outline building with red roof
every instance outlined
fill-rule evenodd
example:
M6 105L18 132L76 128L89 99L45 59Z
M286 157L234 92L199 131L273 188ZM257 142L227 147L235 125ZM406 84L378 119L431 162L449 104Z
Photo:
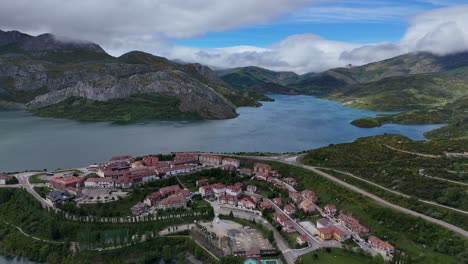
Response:
M144 165L148 167L156 167L158 166L159 158L154 156L146 156L148 157L144 157L143 160Z
M257 191L257 187L254 185L248 185L246 188L248 192L249 192L253 193Z
M300 245L303 245L307 243L308 243L308 238L307 234L302 234L304 235L300 235L296 238L296 242Z
M369 236L368 241L372 248L382 253L389 255L394 253L394 246L374 236Z
M334 239L340 242L343 242L350 238L350 234L349 234L343 230L336 226L329 226L327 227L317 228L317 235L324 240L327 240Z
M240 168L239 171L240 174L246 176L252 176L252 170L248 168Z
M301 201L302 203L302 198L303 200L301 193L293 191L290 191L289 193L289 197L291 198L294 203L299 204L300 204Z
M175 156L174 160L174 164L178 165L179 164L194 164L198 163L199 159L199 155L195 153L176 153Z
M84 178L75 176L65 177L61 176L57 176L49 179L49 183L52 187L56 189L65 190L69 188L80 188L85 180Z
M227 185L225 189L225 193L228 195L239 196L242 194L242 188L240 186L232 185Z
M224 184L218 183L216 183L211 185L211 189L213 190L213 194L217 197L222 194L225 194L226 192L226 188Z
M233 206L237 206L238 204L238 197L233 195L223 194L221 194L218 198L218 204L225 204Z
M284 212L289 215L293 214L297 211L296 210L295 206L291 204L287 204L284 208Z
M330 216L332 216L336 215L337 209L335 205L333 204L327 204L324 208L325 213Z
M283 179L285 183L286 182L288 184L292 186L297 186L298 184L298 183L294 178L288 177L289 178L285 178Z
M201 179L196 181L196 186L199 187L207 185L209 185L209 180L206 178Z
M222 163L222 157L215 155L210 155L204 154L199 156L199 160L203 165L214 166L220 166Z
M360 223L358 219L353 216L349 214L340 214L338 217L339 221L344 225L360 236L366 235L369 233L369 229L361 224Z
M270 201L266 200L267 201L262 201L259 206L261 210L270 209L271 209L273 205L272 204Z
M235 167L237 169L240 165L240 160L233 158L224 158L222 161L222 165L227 165Z
M274 221L281 225L284 229L290 229L292 226L289 219L286 215L281 213L277 213L275 212L273 216Z
M317 196L313 191L309 190L303 190L301 193L304 199L307 199L314 203L316 203L318 201L318 197Z
M6 174L0 174L0 185L6 185L10 177Z
M238 201L238 207L245 209L255 209L256 207L256 202L250 197L244 197Z
M209 197L214 195L214 193L211 186L210 185L207 185L199 187L199 193L200 193L202 197Z
M158 202L156 206L157 209L165 210L168 209L182 208L186 208L186 206L187 202L185 198L180 196L171 196L166 198L165 198Z
M277 206L281 206L282 204L282 199L281 197L277 197L272 199L273 203L277 205Z
M149 195L144 199L144 203L148 206L151 206L149 207L156 205L163 197L159 191L155 192L154 192Z
M163 187L159 189L159 191L163 197L165 197L169 195L173 194L181 190L180 186L178 185L170 185L172 186Z
M262 163L255 163L254 166L254 173L257 175L269 175L272 169L270 165Z

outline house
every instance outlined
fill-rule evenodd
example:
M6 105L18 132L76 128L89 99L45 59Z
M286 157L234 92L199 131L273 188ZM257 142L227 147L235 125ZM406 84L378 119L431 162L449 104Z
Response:
M309 213L315 211L315 204L313 204L310 200L306 199L307 200L303 200L299 205L299 209L300 209L306 213Z
M242 194L242 190L241 187L233 185L227 185L225 189L225 193L228 195L236 196L240 196Z
M334 239L340 242L343 242L350 238L350 235L348 234L344 231L336 226L331 226L327 227L317 228L317 234L321 239L326 240Z
M322 219L317 220L316 226L318 227L316 228L323 228L328 227L333 225L333 224L329 219L325 218L320 218Z
M327 204L324 208L325 213L330 216L334 216L336 214L337 210L336 206L333 204Z
M131 207L131 209L132 215L133 215L137 216L147 212L147 208L148 209L146 204L140 202L135 205Z
M269 165L261 163L255 163L254 166L254 173L257 175L269 175L272 169Z
M240 168L239 171L240 174L244 176L252 176L252 170L248 168Z
M174 160L174 164L178 165L181 164L194 164L198 163L199 159L199 155L194 153L176 153L175 156Z
M171 163L169 166L159 167L156 171L157 174L162 177L165 178L172 176L190 172L194 169L192 165L188 164L185 164L175 165Z
M213 194L217 197L219 197L219 195L224 194L225 194L226 190L226 188L224 184L218 183L214 183L216 184L212 184L211 187L213 191Z
M211 186L209 185L204 185L206 186L199 187L199 193L200 193L202 197L206 197L213 196L214 194L214 193Z
M224 158L222 161L222 165L227 165L234 166L236 169L236 171L238 167L239 169L240 164L240 160L232 158Z
M218 204L225 204L233 206L237 206L238 204L238 197L233 195L223 194L218 197Z
M277 206L281 206L282 205L282 201L281 197L277 197L273 199L272 198L273 203L277 205Z
M257 191L257 187L254 185L248 185L246 188L248 192L255 193Z
M65 202L70 201L72 201L75 197L75 196L66 191L55 190L46 194L46 202L47 202L54 207L58 207L62 206Z
M177 196L182 197L187 201L191 200L192 196L192 193L187 189L183 189L179 191L174 194L174 196Z
M256 174L255 179L262 181L266 181L268 182L271 178L272 177L265 174L260 174L262 175L257 175Z
M301 193L292 191L290 193L289 191L289 196L292 200L294 203L299 204L301 203L303 198L302 197Z
M291 224L289 219L286 215L281 213L277 213L275 212L273 216L274 221L281 225L284 229L287 229L291 228Z
M358 219L349 214L340 214L338 217L338 218L340 222L341 223L350 229L354 232L358 234L359 236L366 235L369 233L369 229L366 227L360 224Z
M81 177L74 176L66 177L60 176L56 176L58 177L53 177L49 179L49 183L53 188L61 190L64 190L68 188L77 188L81 187L85 179Z
M84 186L87 188L107 188L111 189L115 187L115 180L112 178L103 178L97 177L99 178L87 178L84 183Z
M293 178L287 177L289 178L284 178L283 181L288 184L292 186L297 186L298 184L298 182Z
M261 202L259 206L261 210L270 209L272 208L272 203L269 201L265 201Z
M163 187L159 189L159 191L163 197L165 197L169 195L173 194L181 190L180 186L178 185L173 185L171 186Z
M133 179L127 176L126 176L118 178L115 182L115 186L116 188L120 188L125 189L132 188L133 184Z
M143 160L143 164L148 167L156 167L158 166L159 158L157 157L151 156L147 156L149 157L144 157Z
M263 198L263 196L259 194L255 194L255 193L247 196L251 197L251 198L257 203L261 201Z
M305 190L301 192L302 195L304 199L307 199L314 203L316 203L318 200L318 198L314 192L310 190Z
M199 187L209 185L209 180L206 178L201 179L196 181L196 186Z
M238 201L238 207L245 209L255 209L256 207L256 202L250 197L244 197Z
M205 155L205 154L199 156L199 162L203 164L203 165L214 166L220 166L222 162L222 157L214 155Z
M163 209L161 210L180 208L186 208L187 201L186 200L184 197L176 196L171 196L161 200L161 201L157 203L156 208L159 209Z
M368 242L372 248L378 251L387 255L395 253L394 252L394 246L390 244L387 242L383 241L378 238L374 236L371 236L368 238Z
M0 174L0 185L6 185L10 177L6 174Z
M269 174L274 177L282 177L281 173L279 171L275 170L271 170Z
M158 191L156 192L154 192L149 195L144 199L144 203L148 206L150 207L155 205L163 198L160 192Z
M303 245L307 243L308 243L308 238L307 234L302 234L304 235L300 235L296 238L296 242L300 245Z
M296 208L295 206L291 204L287 204L284 208L284 212L289 215L294 214L296 212Z

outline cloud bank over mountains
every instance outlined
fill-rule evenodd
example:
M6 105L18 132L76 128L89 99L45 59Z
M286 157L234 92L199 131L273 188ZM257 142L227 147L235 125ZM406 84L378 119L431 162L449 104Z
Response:
M236 1L194 0L128 1L124 0L106 1L82 0L78 3L73 1L51 0L38 1L28 0L17 0L3 3L0 12L0 28L4 30L18 30L33 34L48 32L92 41L100 44L113 55L119 55L131 50L140 50L163 56L188 62L198 62L212 66L223 68L254 65L275 70L286 70L300 73L320 71L349 64L359 65L388 58L409 52L424 51L442 55L468 50L468 5L460 5L423 12L408 18L409 26L401 40L394 42L368 43L351 43L329 40L314 34L306 34L292 35L267 47L239 46L220 48L198 48L171 44L171 40L192 38L211 32L219 32L243 27L268 24L285 17L294 17L293 12L302 10L322 1L298 0L240 0Z

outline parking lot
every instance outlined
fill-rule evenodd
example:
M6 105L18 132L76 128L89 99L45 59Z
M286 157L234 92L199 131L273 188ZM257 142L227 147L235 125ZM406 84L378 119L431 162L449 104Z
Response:
M258 247L261 249L273 249L271 244L260 232L255 229L251 228L247 226L245 227L237 223L231 221L223 220L217 218L211 223L206 225L208 229L214 232L221 237L226 236L230 238L232 251L244 251L249 249L253 247Z

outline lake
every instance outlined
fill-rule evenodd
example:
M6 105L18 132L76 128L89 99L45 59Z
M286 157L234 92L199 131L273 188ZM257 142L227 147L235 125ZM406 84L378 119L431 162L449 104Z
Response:
M0 264L34 264L35 262L28 261L27 259L16 257L5 257L0 255Z
M236 152L252 152L256 151L273 152L287 152L307 150L335 143L349 142L361 137L389 133L396 133L404 135L415 140L424 140L423 133L441 126L442 125L400 125L390 124L375 128L358 128L350 125L350 121L358 118L377 115L379 112L347 108L338 103L309 96L270 95L276 102L264 102L261 108L238 108L238 118L225 120L189 121L154 121L143 123L120 125L104 122L93 123L34 117L30 113L21 111L0 112L0 171L9 172L30 169L49 169L79 167L106 161L112 156L125 154L138 155L179 151Z

